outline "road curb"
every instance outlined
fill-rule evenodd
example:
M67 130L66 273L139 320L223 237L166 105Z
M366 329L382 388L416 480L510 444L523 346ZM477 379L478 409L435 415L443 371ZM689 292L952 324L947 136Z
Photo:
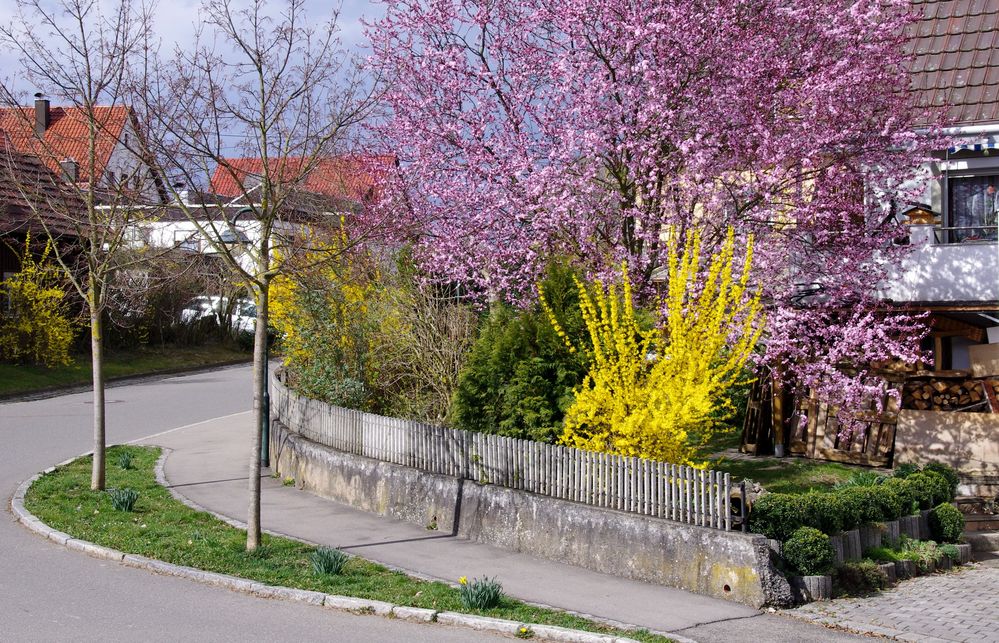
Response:
M16 520L35 533L67 548L101 559L116 561L124 565L160 574L179 577L205 584L214 585L264 598L293 601L361 614L371 614L423 623L435 623L509 635L530 633L534 639L577 643L634 643L633 639L559 627L451 612L440 612L433 610L396 605L386 602L269 585L255 581L173 564L139 555L128 554L87 541L76 539L47 525L25 508L24 501L28 488L42 476L78 458L73 458L32 476L19 485L10 500L11 510ZM183 498L170 489L171 494L193 509L205 511L233 526L244 529L239 522L210 511ZM156 466L156 480L162 484L163 464L169 451L165 448Z

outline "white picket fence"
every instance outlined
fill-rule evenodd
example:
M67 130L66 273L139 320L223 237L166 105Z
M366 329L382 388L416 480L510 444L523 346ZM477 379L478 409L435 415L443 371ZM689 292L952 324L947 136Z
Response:
M271 414L294 433L333 449L438 474L448 475L586 504L718 529L731 530L731 482L729 474L633 457L625 457L506 437L445 428L338 407L294 394L275 377L271 382Z

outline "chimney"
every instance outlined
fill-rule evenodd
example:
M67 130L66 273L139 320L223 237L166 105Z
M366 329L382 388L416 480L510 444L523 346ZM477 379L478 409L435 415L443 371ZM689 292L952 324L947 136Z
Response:
M44 135L50 123L50 118L49 101L43 98L43 96L40 92L35 94L35 133L40 137Z
M76 183L78 180L78 164L74 159L67 157L60 162L60 166L62 170L64 180L69 183Z

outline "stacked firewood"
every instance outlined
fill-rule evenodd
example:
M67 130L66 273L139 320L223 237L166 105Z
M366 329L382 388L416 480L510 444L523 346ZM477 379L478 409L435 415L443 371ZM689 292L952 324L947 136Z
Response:
M911 380L905 383L902 404L903 408L919 410L950 411L990 412L990 404L983 386L987 384L994 387L996 383L976 380L953 380L931 379L929 380Z

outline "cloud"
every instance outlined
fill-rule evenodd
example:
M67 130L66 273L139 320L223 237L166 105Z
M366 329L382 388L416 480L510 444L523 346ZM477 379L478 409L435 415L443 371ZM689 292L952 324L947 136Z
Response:
M188 49L193 45L195 33L199 23L201 0L159 0L154 16L154 32L163 53L169 53L177 47ZM370 0L343 0L339 20L341 45L348 53L367 54L366 39L363 32L362 19L373 19L383 14L383 6ZM32 87L20 77L20 56L5 44L0 50L0 80L13 87L24 96L26 101L38 88ZM306 7L310 23L320 24L326 20L340 3L330 0L311 0ZM10 0L0 0L0 24L13 24L17 14L16 3ZM272 1L265 6L270 15L276 16L283 6L281 1ZM102 9L110 9L118 4L115 0L97 0ZM233 3L238 7L248 7L250 2L243 0Z

